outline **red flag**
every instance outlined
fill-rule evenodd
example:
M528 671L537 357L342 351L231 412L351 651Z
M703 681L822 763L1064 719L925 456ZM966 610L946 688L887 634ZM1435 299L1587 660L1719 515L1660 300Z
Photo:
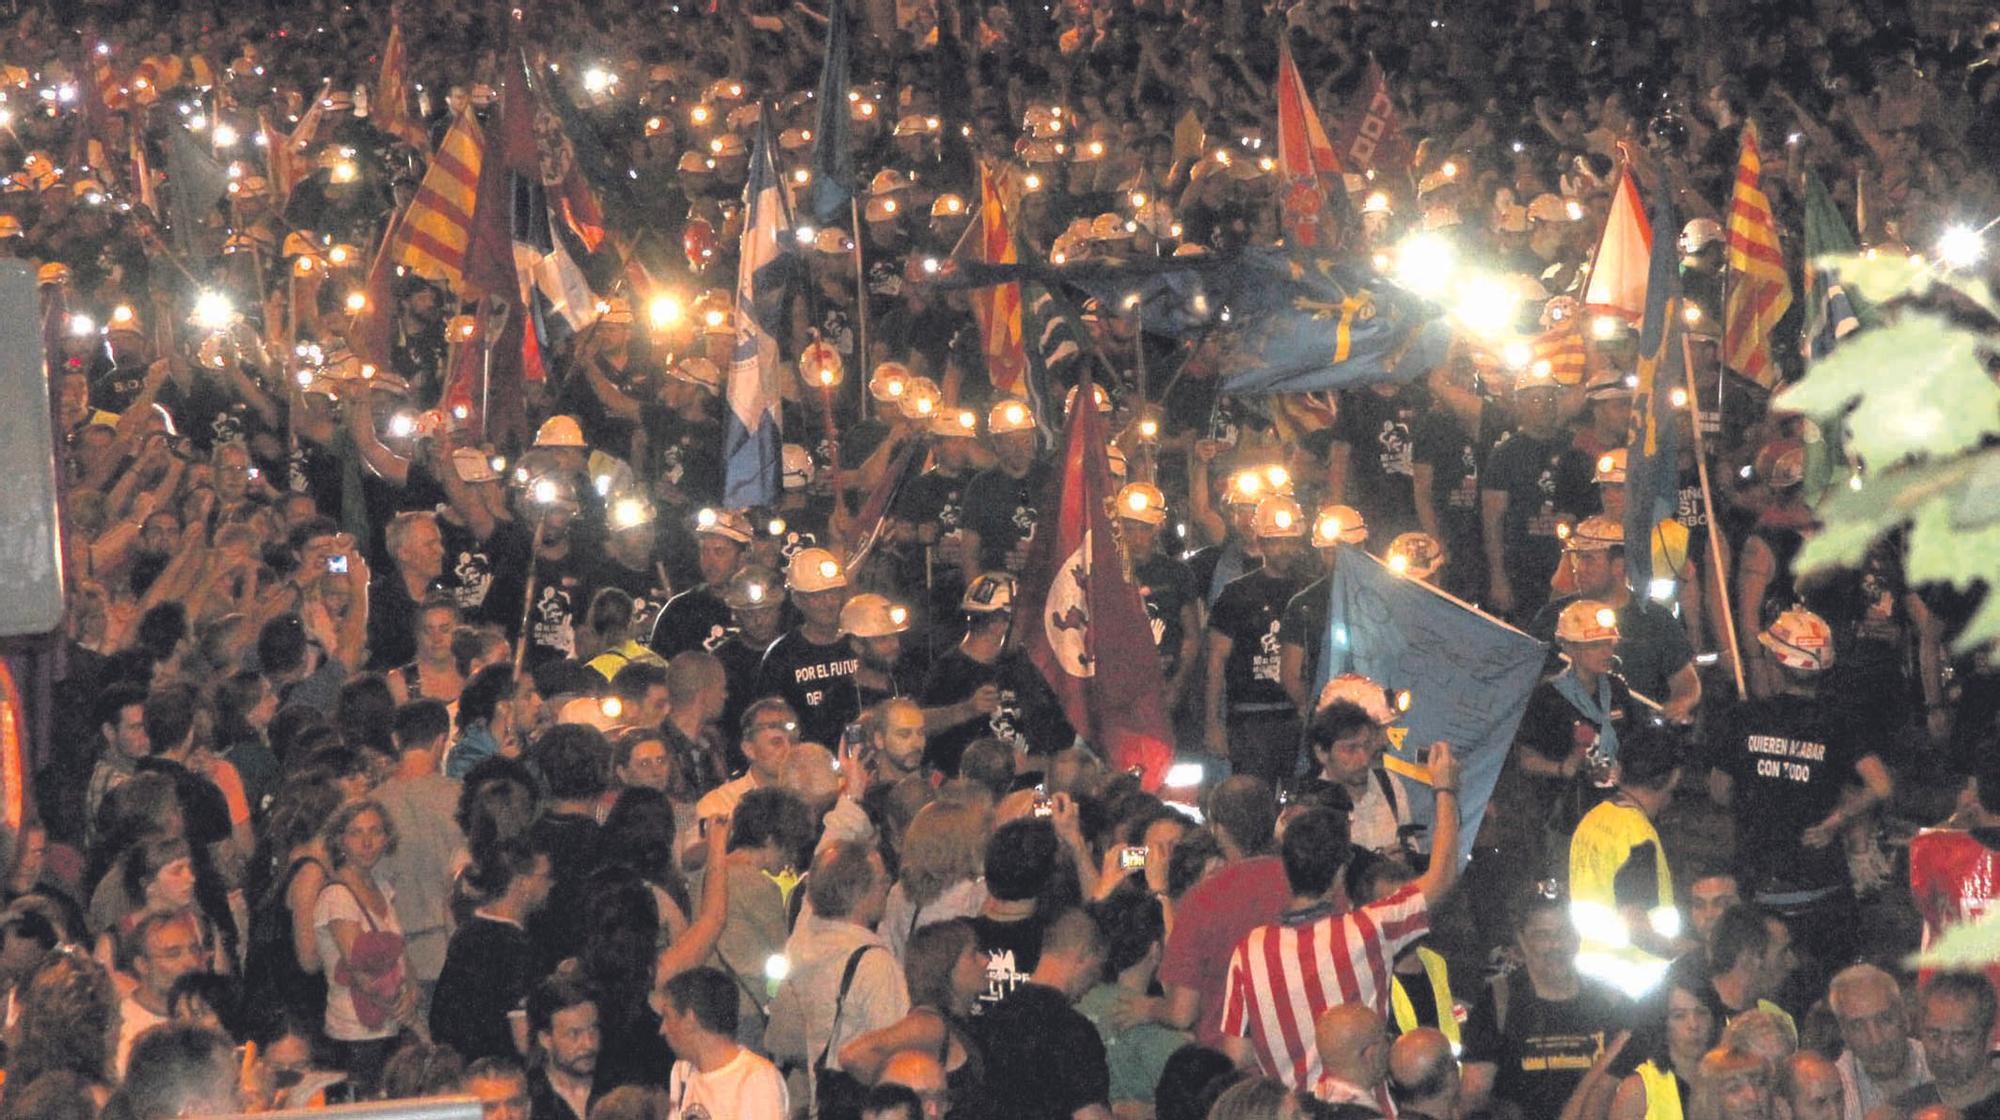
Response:
M1106 507L1113 492L1106 453L1107 433L1095 408L1072 409L1065 433L1062 466L1042 507L1055 513L1034 540L1014 624L1028 656L1048 682L1073 727L1118 770L1139 767L1144 789L1158 789L1173 759L1172 736L1161 702L1164 688L1151 627L1137 587L1127 572ZM1078 398L1089 400L1088 373Z
M1347 167L1359 169L1373 168L1400 171L1410 167L1414 153L1400 122L1400 117L1389 88L1386 76L1378 64L1371 58L1367 74L1336 149Z
M509 163L506 89L522 80L511 66L502 78L502 119L481 163L462 275L468 295L482 300L481 360L487 371L483 394L491 412L484 417L488 437L502 446L516 445L525 434L526 419L523 407L523 351L521 291L514 261L512 228L513 182Z
M390 35L383 51L374 105L378 126L386 133L402 141L422 153L429 153L430 147L427 132L409 111L409 89L405 51L400 25L392 8Z
M1637 190L1634 177L1628 170L1620 175L1603 234L1593 257L1584 297L1585 309L1591 313L1617 317L1636 325L1644 315L1653 233Z
M1322 238L1320 227L1329 198L1321 182L1321 174L1341 175L1342 165L1323 128L1286 40L1281 39L1277 94L1278 166L1288 185L1282 205L1288 242L1297 247L1312 247L1332 238Z
M1725 310L1724 359L1731 368L1769 388L1781 379L1781 371L1771 358L1770 334L1792 303L1792 291L1770 202L1761 185L1761 160L1755 123L1746 122L1742 132L1742 144L1727 228L1729 284Z

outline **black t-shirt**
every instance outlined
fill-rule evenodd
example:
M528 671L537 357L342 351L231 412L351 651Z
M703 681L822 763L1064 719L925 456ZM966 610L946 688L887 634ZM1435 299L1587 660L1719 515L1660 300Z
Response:
M1564 761L1579 746L1587 750L1595 746L1600 734L1599 725L1579 710L1548 681L1543 681L1532 693L1516 736L1517 740L1551 761ZM1622 735L1631 722L1638 706L1621 676L1613 674L1608 677L1611 701L1608 712L1611 724Z
M372 582L369 592L367 635L369 654L367 667L374 670L386 670L404 665L415 659L417 647L415 629L419 622L418 611L419 603L410 596L401 574L392 569L384 572ZM444 594L447 589L441 577L430 582L425 597L432 593Z
M1282 615L1288 603L1302 588L1302 580L1274 575L1262 567L1229 583L1215 603L1209 621L1209 629L1232 640L1233 645L1224 666L1226 700L1231 709L1248 705L1289 707L1290 702L1279 680L1279 634Z
M1821 701L1787 694L1741 704L1725 718L1713 764L1734 780L1732 807L1736 821L1739 870L1746 888L1757 889L1772 881L1800 889L1840 885L1847 877L1844 852L1838 840L1814 851L1803 847L1801 833L1824 820L1836 808L1843 788L1858 781L1854 768L1863 753L1838 721L1830 717Z
M723 664L728 697L719 725L726 741L731 744L732 768L741 765L735 744L742 714L758 696L756 692L758 673L768 646L748 642L739 630L732 629L731 633L711 651Z
M790 704L800 717L799 739L836 749L845 726L859 715L860 705L854 679L859 660L844 637L823 645L809 640L801 629L795 629L779 637L766 652L761 663L755 687L756 696L779 695Z
M997 711L933 733L928 739L924 762L938 771L955 776L965 748L977 738L992 737L1009 744L1017 755L1047 754L1070 746L1075 737L1055 698L1036 669L1017 651L1004 652L992 665L981 663L954 646L933 662L920 692L922 705L929 709L963 702L983 685L993 683L1000 693Z
M1262 557L1248 556L1233 540L1220 544L1207 546L1190 553L1186 558L1198 592L1202 595L1204 604L1211 608L1229 582L1250 571L1262 568Z
M512 522L497 522L495 531L487 540L481 541L469 527L455 522L441 514L436 520L444 548L444 571L450 594L467 620L490 620L488 602L498 568L498 545L502 533L514 527Z
M1387 397L1370 387L1342 392L1331 438L1350 447L1346 477L1347 501L1366 517L1374 533L1385 540L1416 527L1412 482L1413 430L1425 407L1424 394L1413 387L1401 387Z
M713 652L730 637L733 621L732 612L717 593L705 585L684 591L669 600L656 619L648 644L660 656L670 659L680 653L698 649Z
M1315 680L1326 637L1331 579L1330 573L1308 584L1287 602L1280 620L1279 644L1300 647L1304 652L1303 677L1308 683Z
M919 528L933 527L939 536L961 529L963 514L963 497L968 481L967 476L947 473L934 468L920 474L906 485L895 503L894 514L897 518Z
M976 559L981 571L1005 569L1007 555L1023 538L1032 536L1041 516L1038 506L1043 500L1054 468L1048 461L1037 459L1023 478L1015 479L996 466L973 477L964 488L963 527L980 535L981 555Z
M1552 1001L1539 998L1525 972L1515 972L1494 983L1509 987L1504 1025L1498 1022L1494 989L1490 984L1480 995L1463 1032L1463 1062L1495 1064L1494 1097L1518 1105L1524 1117L1555 1118L1609 1040L1628 1024L1630 1004L1613 990L1585 977L1579 994L1570 1000Z
M561 559L538 558L534 566L535 586L533 605L528 615L528 629L523 638L528 644L526 664L530 667L552 660L573 657L575 652L575 627L582 622L587 604L584 600L584 551L574 543Z
M476 916L452 935L432 1003L429 1022L433 1038L452 1047L469 1062L483 1057L510 1058L515 1053L508 1013L518 1005L533 981L531 944L525 929L512 923Z
M987 985L974 1011L985 1013L1027 983L1039 960L1044 934L1049 923L1038 908L1036 912L1021 920L1001 921L981 914L969 920L975 930L977 951L986 957Z
M526 924L534 955L535 977L546 975L562 961L576 954L584 939L584 904L588 879L604 862L600 827L594 817L555 812L544 814L531 829L533 842L549 852L553 882L546 903L529 918Z
M1539 605L1546 598L1549 582L1561 557L1561 545L1557 533L1558 511L1557 467L1566 442L1559 435L1540 440L1516 430L1503 436L1488 457L1485 476L1481 483L1483 490L1505 492L1509 500L1502 522L1506 570L1517 600L1527 606Z
M587 606L604 588L618 588L633 597L634 619L642 620L658 612L668 600L659 572L651 563L639 568L632 568L606 551L593 556L585 571L581 599Z
M691 419L662 405L649 404L642 406L641 420L648 438L648 476L677 489L688 505L712 504L720 501L723 487L722 428L720 424L704 419Z
M1430 496L1448 552L1456 555L1463 551L1476 556L1480 537L1480 466L1477 440L1468 435L1447 409L1439 407L1419 418L1413 432L1413 461L1428 465L1433 473Z
M1190 604L1198 601L1194 575L1186 563L1157 551L1133 567L1161 659L1163 676L1169 678L1179 670L1181 648L1185 638L1184 610Z
M1087 1018L1072 1008L1062 992L1044 985L1027 984L981 1018L980 1037L986 1065L985 1089L992 1115L1027 1120L1068 1120L1076 1111L1094 1104L1108 1107L1110 1091L1107 1057L1103 1041Z

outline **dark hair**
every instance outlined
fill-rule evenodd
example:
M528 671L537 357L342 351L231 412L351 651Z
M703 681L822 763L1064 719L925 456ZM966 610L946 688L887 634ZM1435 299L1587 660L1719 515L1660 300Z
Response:
M869 859L876 851L872 844L859 841L845 840L828 843L816 854L806 881L809 899L817 916L826 919L842 919L852 915L856 907L882 874Z
M215 1103L209 1098L219 1084L234 1085L232 1046L225 1035L205 1027L168 1023L145 1030L132 1046L121 1092L134 1120L161 1120L186 1114L191 1105L206 1110Z
M333 722L345 745L358 750L373 749L391 757L395 754L393 732L395 701L386 677L379 673L361 673L346 681L339 690Z
M1210 862L1223 859L1225 854L1212 829L1202 827L1186 832L1175 845L1169 860L1167 878L1167 890L1169 897L1178 900L1202 878Z
M36 1120L98 1120L100 1114L91 1091L98 1079L86 1078L71 1070L50 1070L16 1089L10 1089L0 1115L9 1120L32 1118Z
M191 687L184 685L167 685L151 693L145 700L144 722L149 742L149 753L157 757L181 745L193 730L199 698Z
M796 794L772 787L748 791L737 805L731 820L727 847L730 851L761 847L774 842L787 852L795 852L809 842L813 828L810 812Z
M1209 1107L1220 1092L1235 1080L1238 1074L1236 1065L1228 1056L1213 1048L1190 1042L1175 1050L1166 1060L1155 1088L1154 1101L1158 1120L1205 1120Z
M625 629L630 626L634 615L634 600L630 593L614 586L606 586L598 590L589 603L586 614L586 627L600 635Z
M1038 897L1054 877L1061 845L1052 826L1044 819L1016 819L995 829L985 847L984 868L988 891L996 899L1003 901L1024 901Z
M1324 895L1332 886L1350 857L1351 851L1347 821L1344 815L1332 810L1317 806L1308 808L1290 820L1281 845L1281 854L1288 885L1294 895L1317 897Z
M214 702L216 723L215 738L218 747L233 746L256 738L256 729L249 723L249 715L262 700L267 685L260 675L247 671L240 671L230 676L215 689Z
M1760 957L1768 951L1770 940L1768 921L1774 918L1774 914L1754 904L1744 903L1728 908L1717 919L1710 936L1710 965L1713 972L1718 974L1730 971L1746 951Z
M643 702L647 692L654 687L667 687L669 682L668 668L653 663L635 660L629 662L617 671L611 681L611 692L629 706L635 706Z
M859 1111L862 1116L881 1118L898 1117L902 1120L920 1120L924 1116L922 1100L914 1090L901 1085L884 1083L875 1085L867 1090L860 1103Z
M450 644L450 650L455 666L462 677L470 674L473 660L495 645L506 647L508 643L504 633L491 624L461 624L454 628Z
M1518 936L1531 922L1544 913L1554 913L1566 923L1570 922L1571 917L1568 899L1562 890L1545 889L1543 884L1537 884L1524 892L1515 899L1509 913L1511 930Z
M104 966L77 947L64 947L48 953L16 990L17 1019L7 1057L7 1080L30 1084L39 1076L58 1069L73 1072L96 1084L110 1081L113 1033L119 997Z
M1213 827L1223 830L1244 852L1255 854L1268 850L1274 836L1276 820L1276 798L1270 783L1252 775L1235 775L1218 784L1208 797L1208 818Z
M394 737L400 750L408 751L425 747L433 741L449 734L451 727L451 718L445 703L429 697L410 701L395 709L393 716Z
M1378 724L1362 707L1346 700L1336 700L1317 712L1308 723L1305 738L1310 748L1315 751L1326 749L1336 742L1364 730L1373 731Z
M1979 1037L1983 1039L1990 1034L1996 1018L1996 994L1989 979L1981 972L1938 972L1920 989L1918 1006L1920 1010L1928 1000L1936 996L1968 1002L1973 1006Z
M272 676L282 676L297 670L305 664L308 640L301 617L296 614L285 614L267 621L260 629L256 644L257 659L262 672Z
M544 697L553 698L567 694L598 696L607 682L602 676L572 659L546 660L531 671L537 690Z
M499 704L516 696L514 671L508 664L494 664L481 669L464 687L460 694L457 724L460 731L481 722L489 722L494 718Z
M299 741L311 730L328 727L324 714L317 709L303 703L293 703L282 706L274 717L268 730L269 746L281 765L288 769L304 754L297 749Z
M126 895L126 901L136 910L146 906L145 891L147 883L166 867L177 860L192 858L192 848L186 840L177 836L134 841L119 858L120 882Z
M386 1099L397 1100L431 1096L455 1092L462 1084L466 1073L464 1059L452 1047L411 1037L390 1057L382 1071L382 1088Z
M752 728L758 719L767 713L775 711L784 711L794 723L799 718L796 711L786 700L776 696L768 696L752 702L744 711L739 721L739 739L748 739Z
M520 761L496 755L476 763L462 778L455 818L470 850L477 852L481 845L504 837L522 835L533 822L539 807L539 796L534 776ZM519 819L502 815L501 810L508 809L512 792L518 790L529 802Z
M672 802L660 791L645 787L627 787L619 792L601 827L599 844L612 860L631 868L637 875L666 891L687 916L692 917L691 896L675 858L676 818Z
M541 774L549 796L557 801L593 798L604 791L610 778L611 749L603 734L593 727L584 724L562 723L549 728L533 742L526 755L528 762Z
M1106 983L1116 982L1118 976L1144 959L1149 950L1162 942L1165 936L1165 925L1160 902L1141 886L1128 880L1103 899L1090 905L1089 911L1103 932L1107 945L1102 977Z
M586 1003L595 1004L593 992L576 978L564 972L557 972L541 979L530 991L525 1001L526 1013L531 1036L549 1031L555 1014Z
M505 893L516 880L531 873L538 858L549 854L545 845L539 847L531 841L531 835L520 837L507 837L483 844L473 853L473 857L463 874L465 884L482 900L495 899Z
M680 1013L691 1013L703 1030L722 1036L733 1036L738 1029L739 1013L736 987L728 975L712 967L702 966L680 973L667 981L662 989L673 1010Z
M0 918L0 938L9 937L33 941L42 952L53 949L61 937L51 916L39 909L24 908L7 913L4 918Z
M911 1006L944 1010L950 1008L954 999L952 988L953 973L960 957L969 949L977 947L978 933L967 919L953 918L921 926L908 936L903 961L904 976Z
M176 646L189 635L186 607L180 601L170 600L158 604L144 612L136 627L135 644L156 662L171 656Z
M198 971L183 975L175 981L168 992L166 1003L170 1014L186 1000L198 999L213 1012L223 1031L235 1042L248 1038L247 1026L243 1020L242 990L234 978L210 971Z
M1668 724L1645 718L1632 720L1629 727L1621 731L1617 765L1620 784L1650 790L1663 789L1681 765L1681 746L1679 736Z
M137 840L163 835L163 823L171 814L178 815L181 811L173 780L163 773L142 771L108 792L99 807L95 840L92 845L86 881L93 883L100 881L124 849Z
M98 697L93 707L95 726L117 726L125 709L136 706L143 708L148 699L146 690L135 684L120 682L105 687Z
M1392 884L1399 887L1414 880L1418 876L1414 870L1401 861L1358 846L1353 851L1342 877L1344 890L1352 904L1357 908L1375 899L1385 884Z
M321 832L327 849L329 867L338 872L346 863L348 858L342 843L344 832L361 816L367 813L376 814L386 836L381 858L393 857L398 847L398 830L393 819L381 802L370 798L343 803L328 818Z

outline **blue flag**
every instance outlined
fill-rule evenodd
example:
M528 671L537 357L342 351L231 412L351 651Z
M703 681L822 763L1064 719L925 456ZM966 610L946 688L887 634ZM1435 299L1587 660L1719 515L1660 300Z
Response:
M1646 303L1641 326L1635 395L1628 448L1627 497L1624 531L1628 584L1640 594L1671 602L1673 594L1659 595L1653 583L1654 536L1660 523L1673 517L1678 505L1680 429L1673 400L1676 390L1686 393L1688 387L1683 340L1684 325L1677 241L1663 232L1655 232L1649 266ZM1654 231L1671 231L1679 228L1669 192L1661 191L1649 217ZM1672 580L1677 572L1656 573L1661 580Z
M734 509L776 503L781 487L781 450L778 336L782 331L786 290L797 259L797 246L785 197L772 159L768 111L760 117L748 171L734 318L736 346L725 384L726 411L724 421L724 507Z
M1392 748L1392 772L1423 766L1431 743L1447 742L1463 766L1461 792L1461 859L1467 858L1547 653L1543 644L1418 580L1401 577L1358 548L1341 545L1332 577L1328 632L1316 687L1339 673L1357 673L1410 696L1409 708L1388 730ZM1398 773L1418 823L1430 824L1432 804L1426 786Z
M850 108L849 104L851 40L848 0L831 0L822 72L815 96L817 116L814 128L809 205L814 220L821 225L835 224L849 208L854 194L856 173L850 138Z
M191 259L196 255L195 230L203 224L226 193L229 182L227 172L184 127L174 125L170 127L167 151L168 179L168 217L177 247L183 257Z

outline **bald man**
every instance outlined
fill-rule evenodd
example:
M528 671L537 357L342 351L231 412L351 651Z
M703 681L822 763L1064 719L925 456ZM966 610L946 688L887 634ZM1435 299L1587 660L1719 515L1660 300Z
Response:
M1450 1120L1457 1115L1461 1084L1460 1070L1449 1039L1441 1032L1432 1028L1417 1028L1398 1037L1391 1046L1389 1056L1390 1088L1401 1120Z
M1844 1094L1840 1074L1834 1062L1813 1051L1800 1051L1782 1063L1777 1109L1779 1120L1841 1120L1844 1109Z
M876 1084L902 1086L917 1094L922 1103L924 1120L939 1120L944 1116L947 1103L945 1072L934 1054L918 1050L904 1050L892 1056L885 1065Z
M1323 1074L1311 1088L1314 1096L1331 1104L1350 1104L1369 1108L1387 1117L1395 1114L1388 1095L1391 1038L1383 1018L1365 1003L1343 1003L1327 1008L1315 1025L1315 1040Z

